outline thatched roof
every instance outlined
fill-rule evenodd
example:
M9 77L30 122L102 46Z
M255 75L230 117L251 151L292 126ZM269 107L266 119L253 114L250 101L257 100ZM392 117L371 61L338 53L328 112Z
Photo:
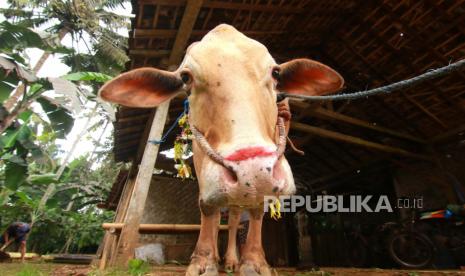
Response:
M244 33L266 45L279 63L296 57L308 57L322 62L334 68L345 78L348 92L380 86L421 74L431 68L437 68L465 57L465 1L367 1L343 0L321 1L314 0L300 1L254 0L212 1L204 0L195 21L193 30L188 36L189 43L198 40L211 29L221 23L231 24ZM352 170L391 158L428 159L430 143L439 143L459 137L459 133L465 131L465 72L461 71L387 96L377 96L355 101L308 103L299 102L292 104L294 126L289 135L297 146L307 152L304 158L288 152L295 171L302 170L310 179L319 179ZM185 11L186 0L133 0L134 18L130 37L130 69L145 66L166 67ZM114 154L117 161L131 161L137 156L138 148L148 121L154 111L121 107L116 117ZM168 125L172 122L182 110L182 99L175 99L171 105ZM160 157L156 167L173 165ZM167 142L161 149L171 148L173 142Z

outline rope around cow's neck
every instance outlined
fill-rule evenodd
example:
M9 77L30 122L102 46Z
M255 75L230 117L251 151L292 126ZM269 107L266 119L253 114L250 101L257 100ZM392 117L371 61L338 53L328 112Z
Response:
M368 90L349 93L344 93L332 95L316 96L311 96L295 94L291 94L286 92L282 92L278 93L278 98L281 100L285 98L293 98L316 101L329 100L348 100L359 99L365 97L381 94L388 94L395 91L413 86L431 79L439 77L454 71L457 71L465 68L465 58L456 62L443 67L437 69L433 69L421 75L408 79L384 86Z

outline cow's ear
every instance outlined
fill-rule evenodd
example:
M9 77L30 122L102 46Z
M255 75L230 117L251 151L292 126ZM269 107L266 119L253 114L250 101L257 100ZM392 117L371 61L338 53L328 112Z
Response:
M182 91L185 86L181 78L177 72L172 72L160 70L153 68L140 68L122 74L107 83L100 89L99 94L102 99L111 102L131 107L135 107L148 108L157 106L163 102L175 96L177 93Z
M331 68L321 63L308 59L295 59L279 65L280 70L277 88L280 91L294 94L311 95L323 95L338 91L344 86L344 80L341 75Z

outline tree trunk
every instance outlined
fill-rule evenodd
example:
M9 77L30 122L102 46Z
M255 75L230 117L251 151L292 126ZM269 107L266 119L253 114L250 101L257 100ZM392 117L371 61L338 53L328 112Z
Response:
M86 122L83 128L74 141L71 148L64 159L63 160L61 165L57 172L57 179L59 179L63 173L66 167L66 165L69 159L75 150L78 143L83 137L87 132L92 118L94 117L97 111L98 104L96 103L94 108L93 108L91 113L88 117Z
M97 140L97 144L95 145L93 150L88 160L88 163L91 164L92 164L92 158L94 154L96 151L97 147L101 144L100 141L102 138L104 134L109 123L109 120L107 120L103 129ZM71 201L68 204L65 210L69 212L72 208L74 204L74 200L76 196L76 194L75 193L72 197ZM90 165L89 164L89 169L90 169Z
M33 102L28 102L18 109L14 110L5 117L3 121L0 122L0 134L4 132L15 120L19 114L26 110L32 103Z
M93 157L99 145L101 145L101 140L105 132L107 127L108 127L110 120L107 120L103 129L97 140L97 144L95 145L93 150L88 160L89 164L92 164L93 162Z
M61 248L60 253L68 254L69 252L70 245L72 244L72 241L74 237L74 233L71 233L64 245L62 249Z
M96 103L83 128L73 143L72 147L66 156L57 172L56 178L59 179L63 173L66 167L67 162L76 148L78 143L86 133L92 117L96 114L97 110L98 104ZM31 228L37 219L41 214L46 203L50 197L54 194L55 188L55 184L49 184L44 194L41 199L40 203L38 207L34 212L32 217Z

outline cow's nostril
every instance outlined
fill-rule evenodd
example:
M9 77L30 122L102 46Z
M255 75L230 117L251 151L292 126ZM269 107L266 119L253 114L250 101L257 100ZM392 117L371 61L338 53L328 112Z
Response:
M279 161L279 159L275 164L273 168L272 174L274 179L279 180L286 178L285 173Z
M232 183L236 184L238 182L238 178L236 173L230 168L223 168L223 172L225 179L228 183Z

